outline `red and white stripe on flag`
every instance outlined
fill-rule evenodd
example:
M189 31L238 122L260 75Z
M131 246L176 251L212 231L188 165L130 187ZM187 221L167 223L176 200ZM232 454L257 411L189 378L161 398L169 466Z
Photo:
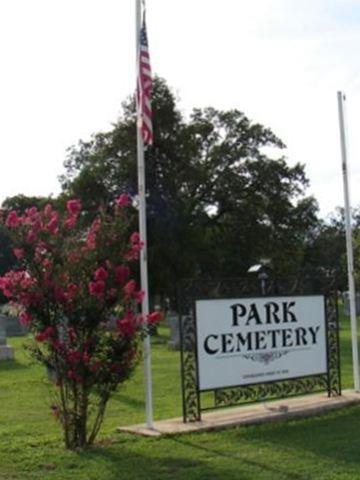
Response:
M144 13L140 33L138 53L138 68L137 91L137 110L138 126L141 130L143 141L145 145L151 145L153 141L152 114L151 102L152 86L152 79L147 35L145 17Z

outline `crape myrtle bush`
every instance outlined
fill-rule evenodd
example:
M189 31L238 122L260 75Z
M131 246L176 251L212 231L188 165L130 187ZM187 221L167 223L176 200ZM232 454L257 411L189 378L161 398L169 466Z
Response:
M122 194L109 209L100 207L90 227L83 227L80 200L69 200L66 205L66 212L59 212L49 205L42 209L30 208L20 215L16 211L2 212L1 221L9 231L17 260L17 267L0 278L0 288L4 294L18 309L21 323L27 326L32 334L33 340L28 347L35 358L44 364L54 381L54 402L51 408L63 427L66 448L76 449L93 443L101 425L109 398L119 385L129 378L139 358L139 341L148 327L160 320L160 314L156 311L144 318L138 312L144 294L137 286L131 270L131 264L138 259L142 244L137 232L129 234L129 211L132 207L128 194ZM110 318L115 328L109 329Z

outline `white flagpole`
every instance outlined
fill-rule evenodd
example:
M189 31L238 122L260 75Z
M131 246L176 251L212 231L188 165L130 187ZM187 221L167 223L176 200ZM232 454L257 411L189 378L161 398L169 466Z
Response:
M358 352L357 329L356 306L356 297L354 275L354 269L353 252L351 219L349 193L349 187L347 165L347 148L345 123L344 106L345 96L341 91L337 91L339 119L340 135L341 147L342 165L345 211L346 238L347 256L348 281L349 287L349 299L351 324L352 346L353 373L354 385L355 391L359 392L359 365Z
M147 264L147 242L146 219L145 174L144 149L144 145L139 122L137 122L137 154L138 176L139 215L139 233L141 239L144 243L140 256L141 287L145 294L142 303L142 314L146 317L149 313L148 275ZM144 367L145 387L146 423L148 428L153 429L153 424L152 386L151 357L151 353L150 336L147 334L143 342ZM141 16L141 0L136 0L136 69L136 78L138 78L139 70L138 66L140 42Z

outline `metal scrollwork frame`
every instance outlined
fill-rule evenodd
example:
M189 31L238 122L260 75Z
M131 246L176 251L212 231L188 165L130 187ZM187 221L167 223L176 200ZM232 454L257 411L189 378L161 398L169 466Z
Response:
M267 283L265 293L264 288L256 279L239 279L184 281L180 287L179 298L181 349L181 370L183 401L183 418L184 422L200 421L202 411L259 401L312 393L320 391L327 391L329 396L341 396L340 357L337 298L337 293L334 282L328 278L299 278L282 281L272 281ZM198 387L197 345L195 315L195 300L202 298L223 298L249 296L260 296L261 294L272 295L292 295L321 294L325 296L325 302L327 329L327 352L328 366L326 374L272 382L236 387L217 389L213 391L214 395L212 407L201 408L201 393Z

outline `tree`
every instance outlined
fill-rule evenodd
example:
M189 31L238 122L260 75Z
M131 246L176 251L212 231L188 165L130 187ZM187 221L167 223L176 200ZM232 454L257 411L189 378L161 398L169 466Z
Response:
M304 265L305 271L313 273L320 270L323 273L336 278L337 286L340 290L348 290L345 223L345 214L343 208L337 207L333 213L326 219L319 222L317 226L312 233L306 246L304 258ZM358 209L353 209L351 213L351 218L353 234L354 260L355 272L359 272L360 258L360 243L359 239L360 225L360 213Z
M301 263L306 232L316 221L316 200L304 195L308 182L302 165L289 166L283 157L272 158L265 154L266 148L278 155L285 145L271 130L251 121L239 110L219 111L213 108L195 109L187 121L179 111L174 96L163 79L156 78L154 82L153 108L154 114L154 144L148 151L146 157L146 173L148 216L150 279L153 292L168 295L174 294L177 281L181 278L205 275L243 275L249 266L263 256L271 257L278 274L293 274ZM90 211L98 201L103 201L125 189L133 195L137 190L135 108L133 100L129 99L123 106L123 115L109 132L95 134L89 142L81 142L70 150L65 164L66 174L61 178L64 194L79 197Z
M10 197L7 197L2 204L2 208L9 210L14 210L23 213L26 209L34 207L40 209L44 208L48 204L55 206L57 206L59 202L58 200L50 197L46 197L28 196L21 194Z

